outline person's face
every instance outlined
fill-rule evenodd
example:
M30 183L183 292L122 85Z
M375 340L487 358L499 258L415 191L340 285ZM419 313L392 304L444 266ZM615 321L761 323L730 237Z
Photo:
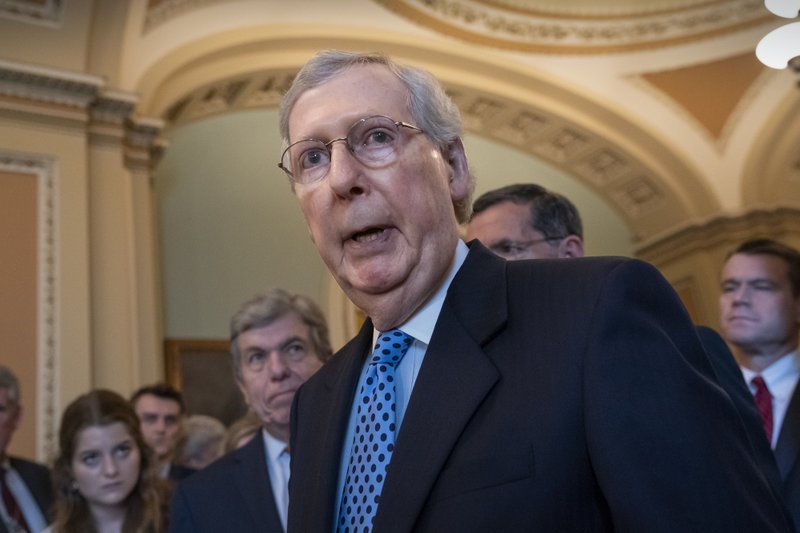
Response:
M21 409L19 405L11 399L8 388L0 388L0 460L4 455L13 434L17 428L20 419Z
M180 404L174 400L149 394L145 394L137 400L134 408L140 421L140 427L145 441L153 450L159 461L171 457L181 436L182 430L182 418L180 410Z
M494 205L475 215L468 224L466 236L467 241L477 239L496 254L508 260L559 258L558 240L546 240L546 236L531 226L531 209L529 205L523 205L510 201L505 201Z
M116 507L122 506L136 485L139 477L141 462L140 450L127 428L121 421L107 425L86 427L77 434L75 450L71 462L72 471L78 490L92 509Z
M289 313L268 325L248 330L240 334L236 340L241 359L241 378L237 380L246 402L261 420L267 430L276 438L288 443L289 435L289 421L292 402L297 389L323 365L311 340L309 327L294 313Z
M727 340L747 354L782 355L797 347L800 319L800 297L793 297L787 262L777 256L735 254L728 259L722 271L720 305L721 328Z
M377 329L386 329L403 322L434 292L447 273L458 237L458 228L452 201L466 198L469 191L469 178L462 144L456 141L444 155L426 135L403 130L405 137L395 162L379 168L368 168L358 161L341 142L332 144L332 158L328 174L319 181L307 185L297 184L295 190L313 242L334 277L353 302L368 313ZM325 141L346 136L351 125L359 119L372 115L385 115L396 121L413 122L406 104L409 92L386 67L372 65L349 68L326 83L302 94L293 107L289 121L291 141L312 137Z

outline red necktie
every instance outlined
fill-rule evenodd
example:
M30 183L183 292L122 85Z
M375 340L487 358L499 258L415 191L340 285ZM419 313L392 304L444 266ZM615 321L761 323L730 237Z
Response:
M768 441L772 443L773 424L772 396L768 389L764 379L760 376L756 376L750 382L757 388L754 397L755 403L761 416L764 428Z
M2 492L2 498L4 506L8 515L21 529L12 530L17 531L29 532L30 529L20 508L17 501L6 482L6 476L7 472L6 468L0 467L0 492Z

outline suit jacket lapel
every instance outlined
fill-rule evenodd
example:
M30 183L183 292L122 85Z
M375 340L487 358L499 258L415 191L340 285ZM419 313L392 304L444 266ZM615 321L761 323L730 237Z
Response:
M325 403L327 411L320 411L320 415L315 421L324 435L323 442L315 461L316 477L322 485L319 492L326 499L318 505L308 507L321 509L322 514L315 523L320 524L320 530L328 531L333 527L337 505L336 500L344 437L349 419L352 403L362 366L371 348L374 329L371 320L366 320L358 335L340 350L338 359L343 362L337 372L333 372L326 379L325 386L329 394L329 401Z
M255 524L267 531L278 531L282 529L269 477L266 461L266 451L263 434L259 432L241 451L237 458L235 480L236 486Z
M381 496L381 502L374 523L376 531L411 531L452 448L476 409L498 379L497 369L486 356L480 347L505 324L507 313L505 263L478 245L472 245L470 254L449 289L410 399Z
M781 431L774 451L775 457L782 480L786 479L791 471L794 467L798 457L798 449L800 449L800 389L796 387L790 402L783 422Z

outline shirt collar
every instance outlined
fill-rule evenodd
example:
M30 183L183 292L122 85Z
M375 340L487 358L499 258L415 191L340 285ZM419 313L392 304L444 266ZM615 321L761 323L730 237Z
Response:
M778 359L760 373L754 372L748 368L742 367L743 374L748 385L755 376L761 375L765 381L770 391L776 390L785 379L788 379L800 373L800 359L797 349Z
M267 457L271 462L275 462L278 458L287 448L288 444L274 437L264 428L262 428L262 432L266 448Z
M450 269L446 278L431 298L404 323L399 326L401 330L418 341L429 344L439 315L448 290L452 281L468 255L469 249L465 243L459 239L457 243ZM377 330L373 336L377 339Z

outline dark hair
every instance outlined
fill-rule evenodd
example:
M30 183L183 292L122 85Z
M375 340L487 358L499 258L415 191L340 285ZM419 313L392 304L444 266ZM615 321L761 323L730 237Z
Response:
M733 254L756 255L769 255L777 257L785 261L788 267L788 273L794 298L800 296L800 252L797 250L783 243L771 239L764 238L748 240L742 243L734 250L727 255L728 260Z
M142 532L159 533L165 530L165 514L163 503L166 498L163 485L156 472L151 452L145 443L139 428L139 421L129 402L112 390L95 389L79 397L67 406L62 416L59 434L59 453L53 466L53 480L56 499L56 516L53 530L63 533L97 531L85 498L74 487L72 464L78 436L84 429L95 426L107 426L114 423L122 423L135 442L141 458L139 477L135 486L126 501L127 510L122 529L123 533L137 533Z
M574 235L583 238L582 222L578 210L571 201L562 195L550 191L539 185L531 183L509 185L489 191L480 196L473 205L472 217L493 206L503 202L509 201L519 205L529 205L531 209L530 225L548 238L562 238L570 235Z
M309 328L310 337L318 358L324 362L330 357L332 353L327 324L324 315L318 306L310 298L298 294L294 295L278 288L274 288L259 294L244 303L231 319L230 328L231 351L235 376L238 380L242 378L241 355L237 342L238 336L245 331L266 326L291 313L296 314Z
M135 407L139 398L145 395L152 395L164 399L172 400L178 403L180 407L180 414L184 414L186 409L182 394L174 387L166 383L155 383L157 384L147 385L140 388L133 393L130 400L131 405Z

